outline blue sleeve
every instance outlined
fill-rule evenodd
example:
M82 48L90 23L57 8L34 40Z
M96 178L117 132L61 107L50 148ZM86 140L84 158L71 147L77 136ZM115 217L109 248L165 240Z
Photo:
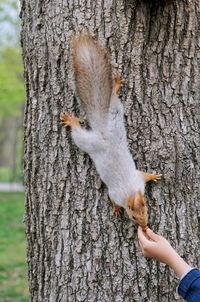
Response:
M178 293L188 302L199 302L200 300L200 271L197 269L193 269L185 276L180 282L178 288Z

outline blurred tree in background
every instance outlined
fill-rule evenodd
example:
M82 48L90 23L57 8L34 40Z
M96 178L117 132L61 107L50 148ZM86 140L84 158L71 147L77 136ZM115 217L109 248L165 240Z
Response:
M19 4L17 0L0 0L0 181L22 181L22 128L24 96L23 70L22 63L21 50L19 41L20 31L20 22L18 17L19 11Z

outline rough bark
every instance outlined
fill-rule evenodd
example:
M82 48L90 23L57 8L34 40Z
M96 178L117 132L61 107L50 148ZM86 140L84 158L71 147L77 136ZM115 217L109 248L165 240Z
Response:
M154 171L163 174L162 182L147 186L146 195L148 201L150 218L149 224L153 229L167 237L182 256L193 266L200 266L199 231L199 198L200 160L199 147L200 139L198 126L200 90L199 86L200 78L200 5L198 0L172 1L134 1L124 0L88 1L84 0L64 1L56 1L22 0L22 39L27 95L25 114L25 172L26 194L26 228L28 247L29 280L31 301L39 302L110 301L116 302L127 301L145 301L152 302L181 301L175 291L177 283L174 273L164 265L144 258L141 253L137 239L136 227L124 214L120 220L113 217L111 203L108 199L106 189L100 180L89 157L75 147L68 132L59 125L59 115L61 111L67 111L83 117L83 110L74 96L74 87L70 61L70 40L75 31L86 28L106 46L110 52L113 65L116 66L125 81L121 96L125 109L125 116L131 152L139 168L144 171Z

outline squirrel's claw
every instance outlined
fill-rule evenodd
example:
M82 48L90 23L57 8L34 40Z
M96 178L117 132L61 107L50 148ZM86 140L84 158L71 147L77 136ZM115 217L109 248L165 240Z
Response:
M63 127L67 127L70 126L68 127L76 126L80 124L80 120L78 118L70 116L68 113L64 112L60 114L60 122Z
M157 175L155 174L153 179L152 180L156 182L161 179L162 175L162 174Z
M113 87L112 91L114 95L117 95L121 87L122 87L124 83L123 79L122 81L118 72L117 72L114 77L114 80Z
M113 204L113 215L116 217L120 217L121 215L121 210L120 206L119 206L115 204Z

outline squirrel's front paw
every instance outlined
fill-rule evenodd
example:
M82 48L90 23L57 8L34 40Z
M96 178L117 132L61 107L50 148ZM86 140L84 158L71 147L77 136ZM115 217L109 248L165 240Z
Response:
M80 120L78 118L70 116L68 113L64 112L60 114L60 122L63 127L71 127L76 126L80 124Z
M113 204L113 213L115 217L120 217L121 215L121 207L116 204Z

